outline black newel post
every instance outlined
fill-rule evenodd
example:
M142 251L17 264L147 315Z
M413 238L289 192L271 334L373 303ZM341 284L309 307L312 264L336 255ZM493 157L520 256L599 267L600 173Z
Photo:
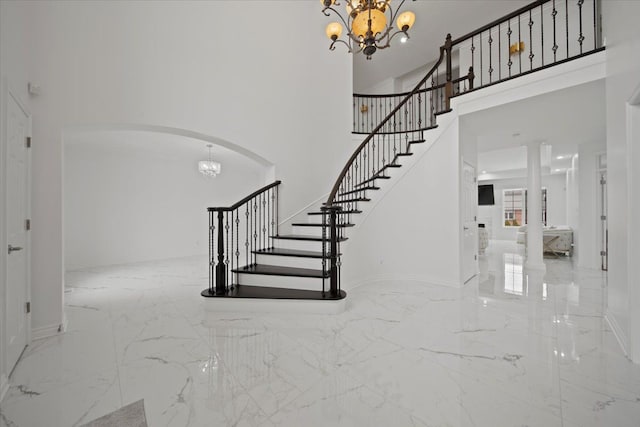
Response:
M329 236L330 242L329 247L330 259L331 261L330 266L329 291L332 297L338 297L338 212L341 208L338 206L331 206L329 209Z
M216 279L215 290L216 294L220 295L225 294L226 290L226 266L224 262L224 240L223 227L224 211L218 211L218 259L216 267L215 275Z
M446 75L445 94L446 110L450 110L450 100L453 95L452 69L452 45L451 34L447 34L446 40L444 45L446 52Z
M331 297L337 297L339 294L339 288L338 267L337 263L338 257L338 245L337 214L342 208L338 206L330 206L322 209L329 211L329 226L330 230L329 237L329 271L330 293Z

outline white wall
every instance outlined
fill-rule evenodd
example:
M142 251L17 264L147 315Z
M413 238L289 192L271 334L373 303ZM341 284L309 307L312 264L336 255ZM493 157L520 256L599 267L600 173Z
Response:
M640 301L636 300L630 301L630 286L638 287L637 277L628 276L629 261L637 265L637 260L628 260L628 237L630 229L638 226L638 221L632 221L627 216L629 201L627 175L629 166L635 172L639 166L636 162L628 165L627 104L640 82L640 54L640 29L637 24L637 18L640 14L640 1L605 1L603 5L603 25L606 37L607 55L606 99L607 113L607 136L609 243L608 300L607 317L623 347L628 351L630 347L630 336L640 340L635 331L640 328L639 319L631 325L630 320L630 311L640 310ZM631 356L638 362L639 352Z
M503 190L508 189L527 188L527 180L525 176L521 178L499 180L484 180L479 182L479 185L485 185L492 184L494 188L495 205L491 206L478 206L478 222L482 223L485 219L490 219L491 226L489 229L491 239L516 241L517 227L504 227L503 220ZM547 189L547 225L566 225L567 221L565 197L566 199L565 174L542 175L542 186Z
M8 91L11 90L12 94L19 98L23 105L30 108L27 90L27 82L30 74L27 66L28 42L30 35L29 19L25 10L16 2L9 2L1 1L0 7L0 148L0 248L7 248L5 199L6 191L6 169L5 165L7 141L6 126L6 111ZM0 381L0 401L8 386L7 378L9 373L9 368L6 364L5 329L6 321L5 316L7 312L5 305L6 281L6 251L2 251L0 258Z
M343 52L328 52L323 31L326 21L316 2L263 1L167 2L22 2L15 7L26 10L34 40L30 50L31 78L42 86L42 94L33 100L35 150L33 154L34 177L33 328L44 327L62 322L62 307L50 301L61 301L63 284L62 233L62 135L68 126L101 123L141 123L187 129L218 137L255 152L276 165L276 177L283 180L280 213L283 218L328 191L350 151L351 108L351 56Z
M253 161L225 149L216 148L215 160L221 162L223 171L217 178L206 178L197 171L197 162L207 158L206 143L179 137L136 132L108 132L105 139L104 133L84 133L72 143L65 143L64 153L65 223L65 270L179 257L208 253L208 220L207 207L231 205L263 185L265 168Z
M452 286L460 286L460 261L458 256L460 249L460 219L458 194L459 190L459 172L458 119L444 116L438 118L443 132L424 155L402 177L389 180L393 188L384 194L377 204L364 209L372 209L353 232L349 230L348 234L349 240L343 251L343 283L348 286L376 280L393 279L419 280ZM432 133L427 136L431 142Z

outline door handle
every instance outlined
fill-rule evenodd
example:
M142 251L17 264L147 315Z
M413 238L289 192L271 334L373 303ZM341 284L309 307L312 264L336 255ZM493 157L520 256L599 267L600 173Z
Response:
M19 251L24 249L21 247L15 247L9 244L8 247L8 254L10 254L15 251Z
M470 227L463 226L463 228L465 231L470 229L468 228Z

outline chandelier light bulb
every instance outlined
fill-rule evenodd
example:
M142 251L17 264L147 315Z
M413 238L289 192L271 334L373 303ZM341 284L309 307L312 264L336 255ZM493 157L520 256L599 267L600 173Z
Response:
M328 24L326 28L326 34L328 38L334 41L338 39L341 36L343 28L341 24L337 22L333 22L329 24Z
M415 15L414 13L410 11L406 11L399 15L396 22L399 29L405 32L412 27L415 22Z

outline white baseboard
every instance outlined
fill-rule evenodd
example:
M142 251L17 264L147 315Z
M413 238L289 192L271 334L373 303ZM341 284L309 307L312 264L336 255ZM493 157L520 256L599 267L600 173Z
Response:
M412 275L406 276L400 276L396 274L386 277L375 277L353 281L345 280L344 285L341 287L348 292L348 291L364 285L383 282L398 281L405 281L422 283L453 288L462 288L463 284L456 282L441 279L429 276Z
M629 357L628 339L622 330L614 315L610 313L606 313L604 317L607 322L612 330L625 355Z
M3 374L3 375L0 376L0 402L2 401L5 395L9 388L9 382L7 376Z
M335 315L344 312L346 307L346 299L331 301L297 300L277 299L227 298L207 298L203 303L206 311L211 312L238 312L261 313L311 314Z
M51 325L38 328L33 328L31 334L32 340L36 340L53 336L63 333L66 328L64 324L54 324L56 325Z

